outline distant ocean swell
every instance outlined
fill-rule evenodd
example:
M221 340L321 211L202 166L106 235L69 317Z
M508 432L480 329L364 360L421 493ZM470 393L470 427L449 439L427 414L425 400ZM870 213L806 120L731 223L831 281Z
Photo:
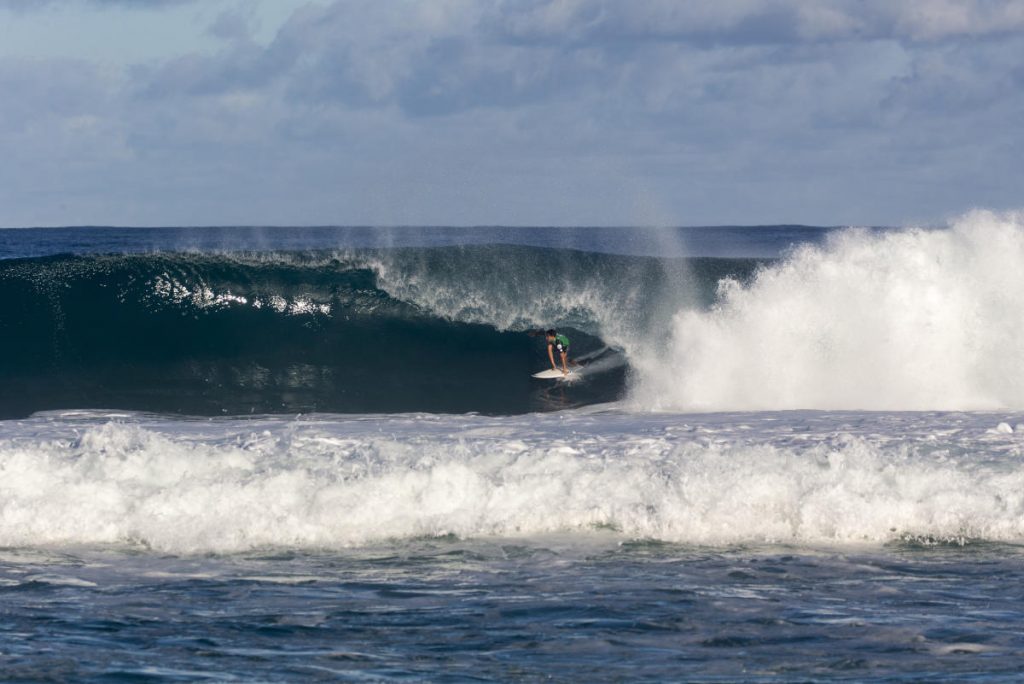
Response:
M0 417L20 417L42 409L111 408L202 415L320 412L476 412L503 414L558 409L620 399L626 391L626 346L642 340L653 319L668 320L656 306L679 300L665 295L672 288L692 294L688 273L703 270L708 298L721 274L751 271L754 262L723 260L672 261L515 246L483 246L327 252L245 253L174 253L46 257L0 261L0 371L6 386L0 397ZM571 335L574 355L595 356L594 372L575 383L541 383L528 376L548 364L542 341L524 334L529 328L556 325Z

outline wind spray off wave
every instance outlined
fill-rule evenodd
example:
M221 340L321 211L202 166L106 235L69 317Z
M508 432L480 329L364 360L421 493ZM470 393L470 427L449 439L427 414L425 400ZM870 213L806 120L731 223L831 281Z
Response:
M834 234L824 246L802 246L780 262L763 266L746 285L730 278L720 282L718 302L709 310L684 309L673 318L671 338L664 353L631 360L641 376L633 398L638 406L663 410L747 410L793 408L838 409L968 409L1024 406L1024 267L1024 215L977 212L958 220L950 229L885 231L848 230Z

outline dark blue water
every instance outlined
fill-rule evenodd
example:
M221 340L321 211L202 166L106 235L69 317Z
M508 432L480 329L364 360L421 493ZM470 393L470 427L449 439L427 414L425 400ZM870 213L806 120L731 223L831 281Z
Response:
M13 680L136 681L307 681L311 680L374 681L698 681L702 682L879 681L1013 681L1019 679L1024 653L1019 596L1024 577L1024 558L1019 547L939 548L898 547L872 552L767 548L700 548L639 542L617 545L596 539L582 546L561 540L518 542L444 539L321 554L279 552L220 558L155 558L109 551L7 552L0 568L4 677Z

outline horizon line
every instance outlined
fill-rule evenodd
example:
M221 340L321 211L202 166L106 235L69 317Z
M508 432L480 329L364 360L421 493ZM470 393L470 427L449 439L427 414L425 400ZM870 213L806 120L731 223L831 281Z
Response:
M10 226L1 226L0 230L75 230L104 229L149 230L184 229L194 230L219 229L309 229L322 230L343 229L366 230L403 230L448 229L465 230L488 229L539 230L551 229L570 230L655 230L745 228L839 229L844 228L890 228L894 226L861 224L843 224L821 225L801 223L790 223L742 224L724 223L718 224L684 225L605 225L509 224L403 224L383 225L361 224L202 224L180 225L165 224L141 225L119 224L89 224Z

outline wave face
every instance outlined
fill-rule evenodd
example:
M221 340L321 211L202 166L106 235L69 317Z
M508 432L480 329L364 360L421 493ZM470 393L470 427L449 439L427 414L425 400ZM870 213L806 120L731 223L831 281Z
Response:
M668 410L745 410L795 408L838 409L968 409L1024 406L1024 310L1019 304L1024 285L1024 216L977 212L942 230L848 231L833 234L823 246L803 246L781 261L765 265L747 282L727 278L720 283L717 303L709 309L687 308L675 313L664 353L634 358L640 380L633 396L638 407Z
M0 442L0 546L128 544L174 553L233 552L263 547L334 548L418 537L527 537L555 533L614 533L626 537L709 545L775 542L800 544L1003 541L1024 540L1024 474L1019 467L1021 424L996 426L996 418L979 414L723 414L685 423L675 416L577 412L516 417L424 416L362 418L177 420L134 416L40 416L9 426Z
M706 297L727 264L749 271L753 263L709 260L675 261L675 274L657 259L513 246L480 246L327 252L243 253L171 253L41 257L0 261L0 376L5 377L5 391L0 394L0 417L21 417L40 410L71 408L110 408L203 415L314 412L475 412L505 414L566 408L621 399L626 390L626 344L636 347L653 320L666 320L671 310L658 310L671 288L690 293L689 271L704 269ZM529 376L548 365L543 341L524 334L525 329L556 325L573 339L573 354L594 359L587 373L573 383L542 383Z

